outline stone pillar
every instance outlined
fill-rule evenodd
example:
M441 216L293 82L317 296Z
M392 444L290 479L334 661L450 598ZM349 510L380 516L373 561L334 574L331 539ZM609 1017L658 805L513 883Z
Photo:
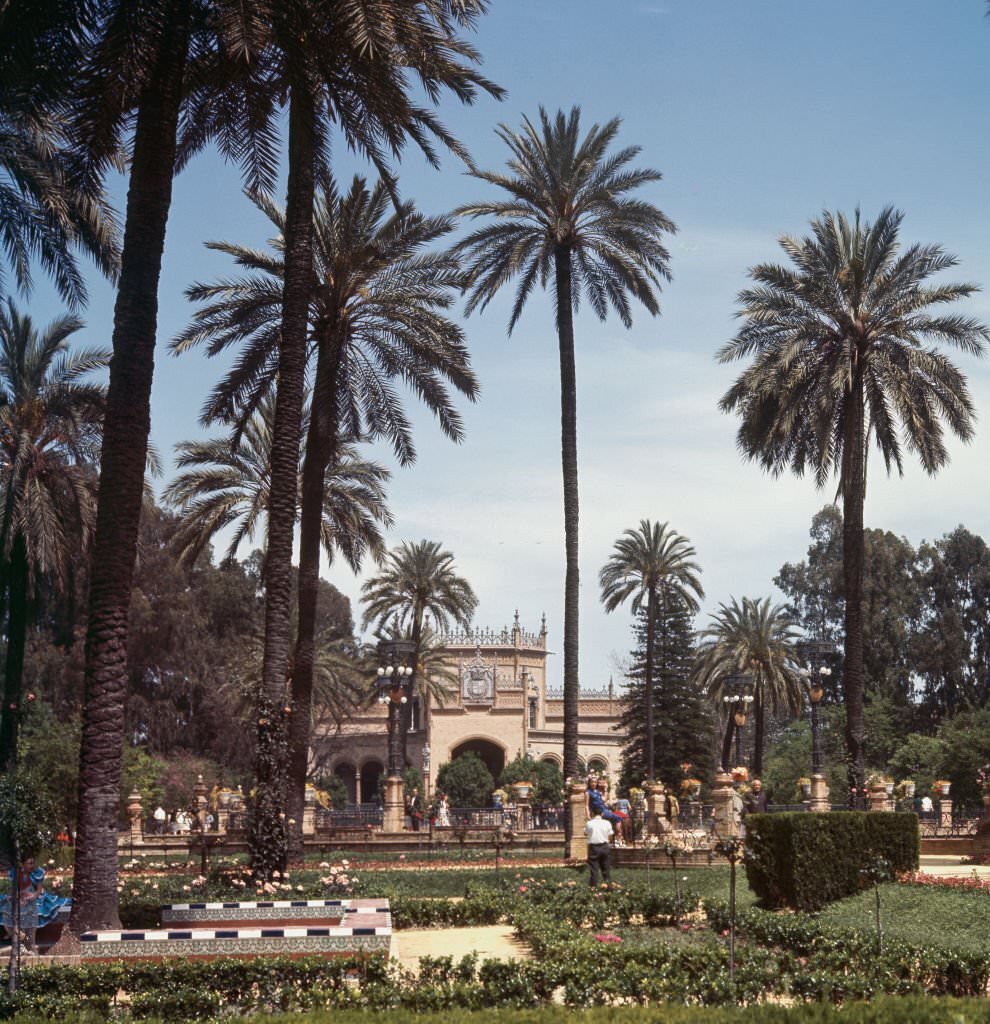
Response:
M825 777L819 774L812 776L811 783L811 794L809 808L810 812L821 813L830 812L830 792Z
M231 793L222 790L218 796L216 816L216 828L219 833L224 834L227 832L230 810Z
M305 836L313 836L316 832L316 798L315 787L311 784L307 784L305 788L304 808L303 812L302 833Z
M566 857L570 860L579 860L583 861L587 859L587 842L585 834L585 825L587 824L586 785L580 782L571 782L568 787L567 797L571 826L571 837L567 845Z
M868 808L871 812L887 810L887 806L888 798L885 790L882 786L878 788L871 788L868 793Z
M205 830L205 818L208 804L207 799L207 788L200 773L193 788L193 792L196 806L196 817L199 830Z
M646 795L646 810L645 835L659 836L671 830L672 824L665 816L665 789L662 783L647 783L645 787Z
M939 828L951 828L953 819L953 815L952 811L953 805L950 797L943 797L938 801Z
M143 827L143 811L140 793L135 786L129 795L127 805L130 827L130 844L139 844L144 842Z
M403 780L399 778L385 778L385 800L383 829L384 833L400 833L404 831L405 808L403 793Z
M726 772L721 772L715 776L712 797L714 808L714 817L718 833L722 838L740 835L740 822L734 807L734 800L735 794L732 783L732 776Z

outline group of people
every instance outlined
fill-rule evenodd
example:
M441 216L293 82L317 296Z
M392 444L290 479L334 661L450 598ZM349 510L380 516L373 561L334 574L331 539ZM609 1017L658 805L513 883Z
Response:
M608 804L608 781L602 778L589 777L586 792L587 822L585 828L590 885L595 886L610 881L610 855L613 838L616 847L625 846L625 829L629 827L630 809L629 801L622 798ZM733 791L733 810L741 820L751 813L765 813L768 809L767 798L759 778L754 778L747 791L742 793L737 789ZM676 798L669 793L665 801L665 813L671 823L676 817L678 808Z
M195 829L199 829L197 817L191 810L179 809L169 815L160 804L153 813L155 832L160 835L188 835ZM206 831L212 831L214 824L214 815L208 809L205 816L205 825Z

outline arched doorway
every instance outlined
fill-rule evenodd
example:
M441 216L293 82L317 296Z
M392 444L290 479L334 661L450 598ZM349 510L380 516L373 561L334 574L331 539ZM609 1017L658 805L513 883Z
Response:
M376 803L378 798L379 781L384 771L384 767L380 761L374 760L369 760L362 765L361 772L361 803Z
M356 787L356 769L354 765L348 762L341 762L336 765L332 773L337 776L345 786L347 793L347 800L348 804L353 804L357 802Z
M607 774L607 766L606 762L602 757L594 756L588 759L587 765L589 774L602 775Z
M493 741L478 738L464 741L450 752L452 761L470 750L477 754L490 772L496 784L505 767L505 752L503 747Z

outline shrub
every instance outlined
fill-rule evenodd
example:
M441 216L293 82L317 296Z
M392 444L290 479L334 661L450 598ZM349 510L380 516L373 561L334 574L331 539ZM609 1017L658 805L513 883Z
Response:
M765 906L815 910L832 901L855 893L864 885L860 872L874 856L884 856L896 872L913 871L917 868L919 851L917 820L914 814L849 812L815 814L795 813L751 815L747 817L747 876L750 886Z
M441 766L438 772L436 783L438 790L446 793L453 807L483 807L488 805L494 786L494 780L481 758L473 751L467 751L452 761Z

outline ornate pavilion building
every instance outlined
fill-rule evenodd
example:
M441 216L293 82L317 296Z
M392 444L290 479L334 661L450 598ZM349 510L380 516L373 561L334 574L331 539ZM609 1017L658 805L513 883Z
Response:
M436 769L467 751L476 751L497 781L506 763L522 753L563 766L563 692L547 687L547 632L545 615L538 633L522 629L517 611L512 627L500 630L480 629L450 633L441 638L446 663L456 681L456 688L442 704L429 698L426 686L416 685L407 751L409 761L423 776L427 795L433 792ZM314 737L314 757L323 770L333 771L345 783L351 803L374 802L380 778L385 770L387 747L387 709L376 703L344 723L339 730ZM591 769L617 779L624 734L617 730L623 703L610 682L606 689L581 692L579 708L579 754Z

